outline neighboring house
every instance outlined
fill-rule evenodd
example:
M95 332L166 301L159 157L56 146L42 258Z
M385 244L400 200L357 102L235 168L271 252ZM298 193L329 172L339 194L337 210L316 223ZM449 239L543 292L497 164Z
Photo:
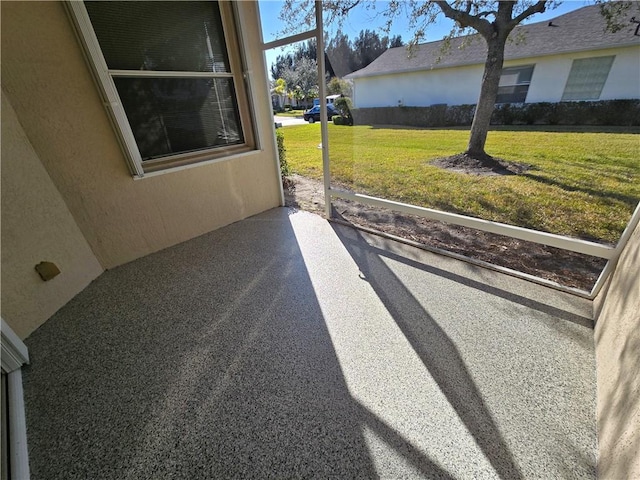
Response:
M614 34L605 30L606 23L597 6L588 6L547 21L517 27L511 34L505 50L505 61L496 103L521 103L625 99L640 99L640 36L635 35L637 24L633 23ZM478 99L486 55L486 44L479 34L453 39L449 51L443 51L443 40L418 45L410 53L405 46L389 49L368 66L345 77L352 80L354 85L353 101L356 107L418 106L475 104Z
M284 108L285 102L285 96L279 94L275 92L275 89L271 89L270 94L271 92L271 100L272 106L274 110L278 110Z

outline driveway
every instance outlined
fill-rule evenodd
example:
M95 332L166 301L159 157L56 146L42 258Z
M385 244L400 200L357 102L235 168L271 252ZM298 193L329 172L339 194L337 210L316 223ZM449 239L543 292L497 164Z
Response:
M306 123L302 117L297 117L297 118L274 115L274 122L282 124L283 127L287 126L304 124Z

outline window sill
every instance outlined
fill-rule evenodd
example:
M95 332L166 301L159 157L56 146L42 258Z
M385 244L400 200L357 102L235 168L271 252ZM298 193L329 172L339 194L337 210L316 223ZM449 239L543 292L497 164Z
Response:
M143 176L134 175L133 180L143 180L147 178L155 177L161 175L173 173L179 171L222 162L243 158L255 156L263 153L263 150L257 149L251 149L253 150L239 152L225 156L212 158L208 160L203 160L186 164L167 167L160 170L145 172Z

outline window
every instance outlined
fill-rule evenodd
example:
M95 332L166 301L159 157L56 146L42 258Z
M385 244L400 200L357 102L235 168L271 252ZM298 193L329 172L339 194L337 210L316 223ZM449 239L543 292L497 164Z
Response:
M572 66L561 101L582 100L598 100L608 76L615 57L616 56L605 56L573 60Z
M232 6L226 2L196 1L165 2L161 1L87 1L68 3L97 77L134 175L142 177L145 173L217 158L254 149L253 133L237 38L232 19Z
M534 65L525 66L504 68L500 77L498 93L495 103L520 103L525 102L534 69Z

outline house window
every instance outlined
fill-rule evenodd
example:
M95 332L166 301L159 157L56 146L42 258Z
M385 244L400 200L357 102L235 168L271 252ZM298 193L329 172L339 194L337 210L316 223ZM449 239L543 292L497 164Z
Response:
M500 77L498 93L495 103L520 103L525 102L534 69L534 65L504 68Z
M97 77L134 175L142 176L146 173L202 161L212 160L254 149L253 131L239 52L239 44L232 19L232 6L227 2L195 1L166 2L162 1L86 1L68 2Z
M615 57L616 56L605 56L573 60L572 66L561 101L582 100L598 100L608 76Z

